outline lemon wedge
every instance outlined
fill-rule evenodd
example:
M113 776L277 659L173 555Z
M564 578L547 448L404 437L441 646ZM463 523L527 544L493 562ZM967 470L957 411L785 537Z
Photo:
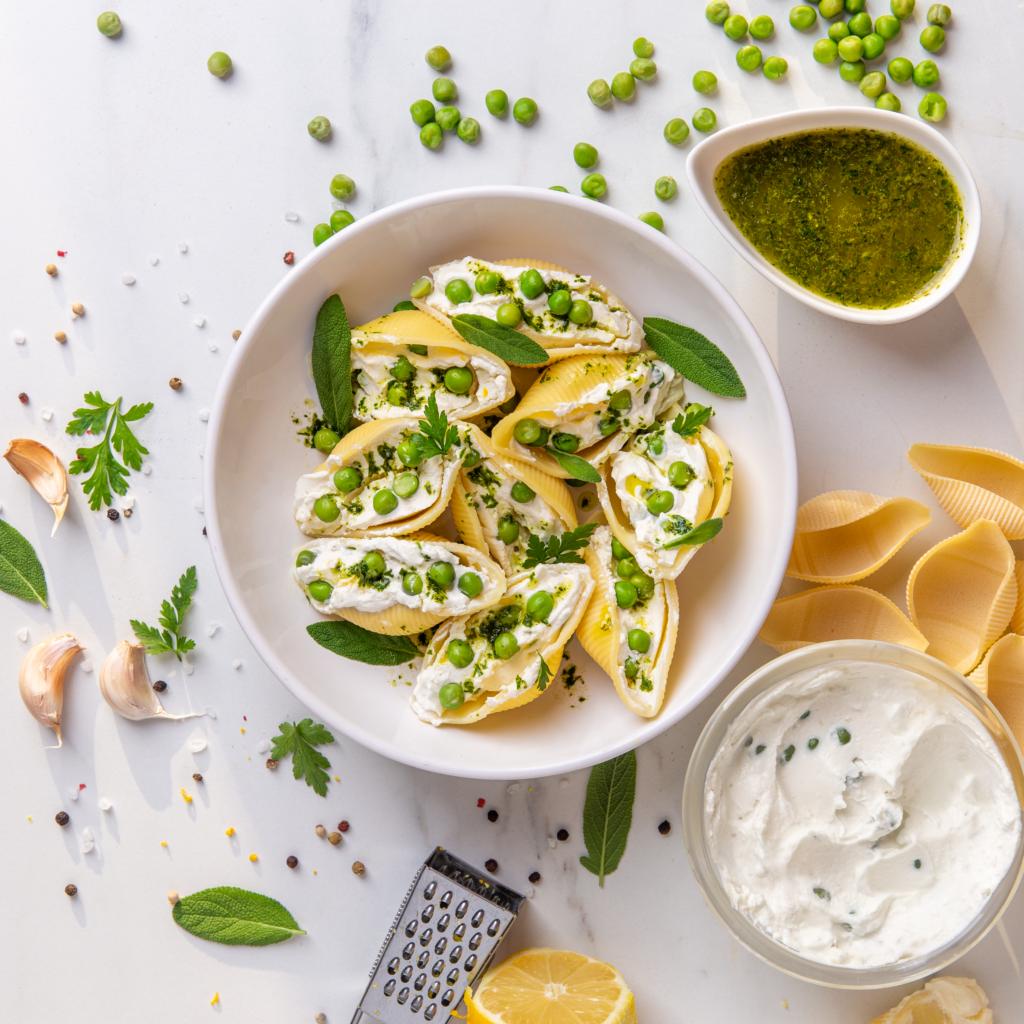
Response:
M572 952L543 948L532 948L519 951L492 968L480 981L475 994L466 996L468 1012L467 1024L636 1024L634 997L620 974L614 967L592 958Z

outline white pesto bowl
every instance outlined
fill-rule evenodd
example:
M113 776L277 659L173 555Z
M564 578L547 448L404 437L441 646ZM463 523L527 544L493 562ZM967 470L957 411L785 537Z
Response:
M876 108L828 107L784 113L751 121L715 132L691 151L686 166L690 185L701 207L737 252L774 285L815 310L849 321L874 325L893 324L913 319L942 302L959 286L975 255L981 231L981 204L977 186L968 166L953 145L928 123L901 114ZM886 309L862 309L831 301L805 288L776 268L748 241L723 208L714 186L715 173L723 161L736 151L772 138L823 128L865 128L902 136L930 153L946 168L959 190L963 211L958 248L946 267L926 291L909 302Z
M293 694L331 728L390 758L429 770L467 777L506 779L540 777L590 765L634 748L677 722L717 686L750 644L771 606L786 567L794 530L797 486L794 438L787 403L773 364L752 325L729 294L695 259L658 231L596 202L548 190L503 187L464 189L424 196L378 211L331 238L299 263L264 301L242 333L221 380L209 424L204 463L205 512L214 562L232 609L260 657ZM292 517L293 485L323 457L299 443L292 418L317 401L308 362L316 313L327 296L338 291L354 326L390 310L429 266L470 255L486 258L535 257L594 275L638 315L664 316L698 329L726 351L748 389L746 400L716 398L688 383L688 398L715 405L715 429L733 450L736 489L724 531L701 551L681 577L681 624L667 697L656 719L639 718L622 704L606 676L573 645L573 656L586 682L586 703L572 702L560 683L529 705L467 727L434 728L419 721L407 707L409 670L376 668L340 658L315 644L304 628L318 618L291 577L294 556L304 540Z

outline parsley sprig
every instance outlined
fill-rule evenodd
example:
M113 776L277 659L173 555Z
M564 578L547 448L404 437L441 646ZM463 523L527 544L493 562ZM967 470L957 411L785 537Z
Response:
M589 538L596 528L596 522L582 524L573 530L549 537L546 543L531 533L527 545L527 557L522 564L526 570L545 563L570 563L581 564L584 560L577 552L590 544Z
M411 436L424 460L446 454L452 446L459 443L457 426L449 426L447 414L439 411L436 400L436 394L432 393L424 409L425 421L420 423L418 433Z
M335 742L332 734L321 724L306 718L297 723L282 722L279 726L281 734L274 737L270 758L281 761L288 753L292 754L293 777L298 780L305 777L306 784L322 797L326 797L329 777L323 769L329 769L331 765L327 758L314 747Z
M673 430L682 437L692 437L697 435L701 428L713 414L712 408L695 403L690 403L685 410L685 416L681 414L677 416L673 424Z
M542 656L539 661L538 690L543 692L552 678L553 674Z
M94 446L77 449L77 459L69 465L69 472L76 475L86 473L92 474L83 483L83 490L89 497L89 504L94 511L99 510L102 504L111 505L113 499L111 490L123 496L127 491L127 480L129 469L138 471L142 465L142 456L149 453L133 434L128 424L141 419L153 409L153 402L134 405L125 414L120 411L121 397L108 404L98 391L85 394L84 400L88 406L75 410L74 417L67 425L66 432L73 435L102 434L102 439ZM118 461L113 452L120 453L124 464Z
M165 599L162 603L159 621L164 628L163 632L138 620L129 620L135 635L145 647L149 654L173 653L180 662L183 654L195 648L195 642L180 634L184 616L192 602L192 598L197 586L196 568L192 565L181 576L177 584L172 589L170 602Z

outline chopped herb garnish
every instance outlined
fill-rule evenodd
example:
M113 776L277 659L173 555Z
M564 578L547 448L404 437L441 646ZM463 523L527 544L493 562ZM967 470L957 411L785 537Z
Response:
M792 758L795 752L795 746L791 744L786 747L783 753L783 761L789 762Z
M830 895L829 891L823 888L819 887L815 887L813 891L815 895L824 900L830 900Z
M182 654L195 648L195 641L181 635L181 631L184 615L190 606L197 584L196 569L194 565L184 572L172 590L170 602L163 600L159 622L164 628L163 632L138 620L129 620L135 635L145 647L149 654L174 653L178 660L182 661Z
M844 727L839 727L836 731L837 738L842 746L849 743L851 739L851 733Z
M552 673L543 657L540 657L539 662L538 690L544 691L552 677Z
M813 750L819 745L819 738L812 738L807 742L808 749Z
M549 563L567 563L582 564L584 560L577 552L591 543L589 539L598 524L592 522L583 524L573 530L549 537L546 544L536 535L531 533L527 547L527 557L523 563L523 569L530 569L540 564Z
M698 434L701 427L706 423L713 413L712 407L690 402L686 409L685 414L678 415L673 423L673 430L682 437L692 437Z
M412 435L412 439L424 459L444 455L455 445L459 443L457 426L449 426L446 413L439 412L436 399L436 395L432 393L424 409L425 421L420 423L418 433Z

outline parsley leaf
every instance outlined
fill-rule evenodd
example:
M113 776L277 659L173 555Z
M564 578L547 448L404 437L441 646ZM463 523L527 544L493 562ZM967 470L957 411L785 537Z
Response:
M457 426L449 426L446 413L439 412L436 400L436 394L432 393L425 407L425 421L420 423L419 432L411 437L423 458L427 459L447 453L453 446L459 443Z
M285 722L280 724L281 735L273 737L273 745L270 756L275 760L281 761L288 752L292 754L293 777L298 780L305 776L306 784L322 797L326 797L329 776L322 770L332 766L324 755L313 748L321 745L335 742L333 736L323 725L306 718L296 724Z
M138 620L130 620L133 631L138 640L145 646L148 654L174 653L180 662L183 654L195 648L194 641L181 635L181 629L184 616L190 605L197 586L196 567L192 566L187 569L173 588L170 602L163 600L159 622L165 628L162 632L158 629Z
M543 692L546 688L553 675L546 662L542 656L539 663L538 690Z
M546 543L535 535L530 534L527 546L527 557L523 563L523 569L529 569L541 564L550 562L582 564L584 560L577 552L590 544L589 538L598 525L594 522L582 524L573 530L565 532L559 536L553 534Z
M681 414L677 416L673 424L673 430L683 438L696 436L701 428L713 414L712 408L695 403L690 403L685 410L685 417Z
M90 507L96 512L102 504L111 505L113 500L112 491L124 495L127 491L128 470L140 470L143 457L148 451L133 434L127 423L142 419L153 409L153 403L134 405L123 415L120 410L121 397L108 404L98 391L86 393L84 400L87 406L75 410L74 417L67 425L66 432L73 435L102 434L102 438L97 445L77 449L77 459L69 465L68 470L72 475L91 474L83 483L83 490L89 497ZM114 452L120 453L124 464L117 460Z

